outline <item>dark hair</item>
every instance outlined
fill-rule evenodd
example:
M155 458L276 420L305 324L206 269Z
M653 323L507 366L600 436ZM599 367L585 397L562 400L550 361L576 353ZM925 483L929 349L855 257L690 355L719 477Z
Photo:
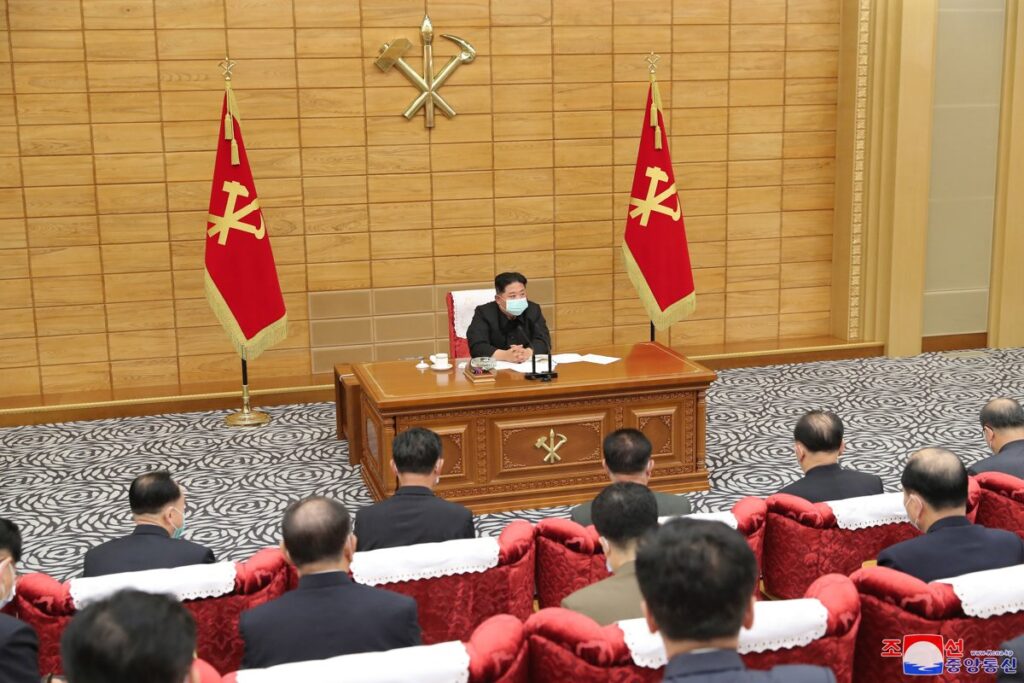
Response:
M324 560L336 559L341 555L350 532L351 524L349 512L341 503L323 496L311 496L292 503L285 511L282 523L282 535L284 544L293 563L299 567Z
M173 480L168 471L162 470L148 473L136 477L131 484L129 490L129 501L131 509L134 514L154 514L160 512L167 504L172 503L181 498L181 489Z
M994 430L1013 428L1024 428L1024 410L1016 400L1011 398L999 398L991 400L985 405L980 414L980 421L983 428L988 427Z
M844 434L844 425L839 416L830 411L813 410L804 414L797 423L793 433L794 439L810 451L816 453L822 452L826 453L838 451L841 446Z
M20 562L22 551L22 537L19 528L14 522L4 518L0 518L0 551L7 551L14 562Z
M498 294L503 294L505 290L509 285L517 282L522 284L525 288L527 284L527 278L519 272L504 272L497 275L494 281L495 285L495 289Z
M393 440L392 447L392 456L397 470L402 473L423 474L429 474L435 466L442 453L442 446L440 438L437 434L430 430L418 427L413 427L396 435Z
M960 459L948 449L936 447L921 450L911 455L901 476L901 483L904 491L918 494L932 509L939 510L961 507L966 504L968 493L968 473Z
M603 446L604 460L610 472L620 474L634 474L642 472L646 468L651 456L652 447L650 442L644 434L637 429L629 428L623 428L611 433L604 439Z
M741 534L718 521L677 518L667 522L642 541L636 558L636 574L643 597L661 633L669 639L703 641L723 637L735 637L739 632L757 581L757 564L753 553Z
M188 675L192 665L196 643L196 627L192 616L178 601L167 595L146 593L134 590L123 590L110 597L89 605L73 618L61 637L61 656L68 683L181 683Z
M656 497L646 486L632 482L616 482L604 488L593 501L591 515L597 533L620 547L631 541L636 540L658 525L658 511Z

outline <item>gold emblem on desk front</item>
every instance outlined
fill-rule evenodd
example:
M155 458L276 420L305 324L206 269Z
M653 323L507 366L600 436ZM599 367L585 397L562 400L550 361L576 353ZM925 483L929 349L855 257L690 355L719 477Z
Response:
M557 451L569 440L564 434L556 434L552 428L548 436L543 436L536 441L535 446L536 449L543 449L547 452L543 459L547 464L553 464L562 460Z
M402 114L407 119L411 120L421 108L424 110L425 126L431 128L435 126L434 113L435 106L451 119L457 113L438 92L447 79L463 64L471 63L476 58L476 51L470 43L459 37L447 33L440 36L452 42L461 50L454 56L435 75L433 65L433 28L429 18L425 16L421 28L421 38L423 46L423 75L418 74L402 57L412 48L411 42L404 38L399 38L383 45L375 64L381 71L387 72L393 67L403 74L421 93L417 96Z

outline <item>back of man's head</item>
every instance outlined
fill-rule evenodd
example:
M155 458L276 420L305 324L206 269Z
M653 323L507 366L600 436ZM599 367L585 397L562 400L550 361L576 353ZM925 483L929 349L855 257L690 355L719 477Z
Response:
M284 546L293 563L298 567L325 561L336 561L341 559L351 528L350 516L347 510L341 503L323 496L312 496L292 503L285 511L282 523L282 534Z
M641 542L636 561L637 578L647 608L665 639L701 641L737 636L749 607L757 579L757 567L755 557L742 535L721 522L681 518L668 521Z
M812 453L833 453L839 450L842 445L844 433L844 425L839 416L830 411L813 410L806 413L799 419L794 430L794 440L802 445Z
M129 490L129 501L132 512L137 515L146 514L158 514L166 505L178 501L182 495L181 490L168 471L154 471L136 477L131 484Z
M196 643L195 623L189 612L175 599L166 595L124 590L86 607L73 618L61 637L61 656L66 677L70 683L181 683L187 680L193 660Z
M941 511L965 507L968 493L968 472L958 457L946 448L934 447L920 450L911 455L901 476L901 483L905 492L919 495L924 502L935 511Z
M591 510L591 517L598 534L617 546L624 547L637 540L658 525L658 512L656 497L646 486L631 482L617 482L608 486L600 492L593 502Z
M1024 430L1024 409L1015 399L1004 397L994 399L988 402L980 413L980 421L983 428L987 427L996 432L1007 430Z
M629 428L623 428L613 432L604 439L603 446L604 461L609 471L614 474L638 474L644 472L647 467L651 457L652 445L645 435L637 429Z
M435 467L442 452L442 446L439 436L431 430L418 427L413 427L396 435L393 440L392 455L395 466L399 473L422 474L429 474Z
M3 556L8 555L12 561L16 563L20 561L22 552L22 539L20 531L18 527L14 522L4 518L0 518L0 559L4 559Z

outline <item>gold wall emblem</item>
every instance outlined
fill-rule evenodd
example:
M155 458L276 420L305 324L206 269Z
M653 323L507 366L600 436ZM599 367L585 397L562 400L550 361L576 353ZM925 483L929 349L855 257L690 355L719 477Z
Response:
M412 48L411 42L404 38L399 38L383 45L375 64L382 72L387 72L393 67L402 73L421 92L402 114L409 121L422 107L425 113L425 127L430 128L434 127L434 110L435 106L451 119L457 113L437 91L459 66L473 62L476 56L476 51L470 43L454 35L442 34L441 37L450 40L460 48L459 54L453 57L435 75L433 67L433 28L428 16L425 17L420 29L423 46L424 73L421 77L402 57Z
M556 434L551 428L549 435L540 437L535 444L535 449L543 449L547 452L543 459L545 463L552 464L559 462L561 459L557 452L568 440L566 436L562 434Z

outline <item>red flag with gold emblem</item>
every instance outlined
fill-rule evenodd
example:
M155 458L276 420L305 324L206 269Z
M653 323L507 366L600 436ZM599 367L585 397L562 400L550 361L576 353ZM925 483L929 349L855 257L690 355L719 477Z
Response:
M243 141L235 98L228 81L224 100L206 232L205 269L205 294L214 312L240 356L246 360L253 360L270 347L286 337L286 312L270 242Z
M623 247L626 270L654 326L660 331L692 313L697 303L681 205L676 186L669 150L658 86L652 75L627 216Z

